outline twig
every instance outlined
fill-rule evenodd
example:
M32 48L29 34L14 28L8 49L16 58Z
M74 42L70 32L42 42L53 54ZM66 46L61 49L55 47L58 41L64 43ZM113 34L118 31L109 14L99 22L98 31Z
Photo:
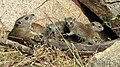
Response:
M25 57L23 60L16 65L14 66L17 67L22 67L26 65L27 64L33 63L32 62L36 59L33 57Z
M0 45L5 46L14 47L19 49L22 53L33 54L33 50L32 49L28 47L18 43L7 39L0 38Z
M50 0L45 0L42 4L35 8L35 10L39 8L43 5L48 1Z
M103 51L112 45L113 45L114 41L115 42L120 40L118 39L114 40L108 41L94 45L84 44L80 43L74 44L74 45L78 51L79 51L80 55L90 55L91 53L91 55L96 52L96 48L98 53L99 52ZM66 44L65 42L61 41L59 41L51 40L50 44L54 46L63 50L68 50L69 48ZM69 44L69 43L68 42L68 44ZM70 46L71 48L71 45ZM99 47L99 48L98 49L98 47Z

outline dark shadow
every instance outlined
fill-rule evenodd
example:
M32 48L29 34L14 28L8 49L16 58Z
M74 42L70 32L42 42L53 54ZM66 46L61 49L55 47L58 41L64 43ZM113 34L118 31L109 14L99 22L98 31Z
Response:
M90 22L92 22L96 21L101 23L102 25L103 22L99 17L86 6L78 0L77 0L80 5L80 7L83 12L88 18ZM107 38L105 39L109 38L113 40L118 38L118 36L111 30L112 29L107 26L105 24L104 27L103 25L104 29L101 33L102 34Z

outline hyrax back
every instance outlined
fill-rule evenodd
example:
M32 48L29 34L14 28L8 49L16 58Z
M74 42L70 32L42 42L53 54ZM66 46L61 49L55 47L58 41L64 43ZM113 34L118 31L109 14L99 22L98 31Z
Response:
M85 42L89 42L93 44L97 41L96 40L100 41L98 40L102 41L101 40L98 34L94 31L93 32L92 25L90 24L83 24L70 17L66 18L65 19L65 23L68 28L69 28L70 32L70 33L67 34L70 35L74 35L72 34L76 35L82 39L86 40L85 41Z
M38 35L42 35L43 36L44 31L45 27L41 26L41 25L36 23L32 23L31 28L32 26L33 31L37 33Z

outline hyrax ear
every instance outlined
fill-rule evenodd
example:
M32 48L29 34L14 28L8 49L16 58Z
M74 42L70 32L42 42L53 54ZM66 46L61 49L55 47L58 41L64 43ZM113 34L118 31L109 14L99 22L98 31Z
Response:
M17 20L15 23L17 25L21 25L22 23L22 22Z
M76 19L77 18L73 18L73 23Z
M46 23L46 28L49 24Z
M67 18L64 18L65 21L67 21Z
M73 18L72 23L75 23L76 19L77 18Z

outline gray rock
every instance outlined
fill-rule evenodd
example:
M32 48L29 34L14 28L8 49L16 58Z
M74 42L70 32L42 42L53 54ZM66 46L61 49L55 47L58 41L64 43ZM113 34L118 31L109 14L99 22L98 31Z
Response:
M106 5L111 11L115 16L119 14L120 14L120 0L105 0L105 3L103 4L107 4Z
M8 0L10 1L6 0L0 0L0 16L3 23L7 28L8 26L8 30L12 30L13 26L14 26L15 20L24 15L32 13L36 15L37 17L37 22L35 23L38 23L44 26L47 24L45 23L50 23L48 24L52 23L47 17L44 13L45 12L49 17L53 17L51 18L53 22L56 22L61 19L62 20L64 20L65 17L67 17L71 16L77 18L78 18L78 20L82 22L89 23L89 22L88 18L84 15L81 9L79 9L79 7L71 0ZM77 16L81 15L80 16L80 17Z
M87 65L87 67L120 67L120 41L115 42L111 47L110 47L105 50L106 51L100 52L98 53L93 56L90 60Z

